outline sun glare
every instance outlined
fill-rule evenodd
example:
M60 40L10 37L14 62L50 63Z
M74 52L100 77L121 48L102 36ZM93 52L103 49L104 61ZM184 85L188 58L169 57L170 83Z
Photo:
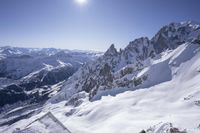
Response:
M88 3L87 2L87 0L76 0L77 3L81 5Z

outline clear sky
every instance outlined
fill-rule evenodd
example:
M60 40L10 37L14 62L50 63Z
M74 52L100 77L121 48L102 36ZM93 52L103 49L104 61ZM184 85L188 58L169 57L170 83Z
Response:
M87 2L83 4L78 4L77 0L0 0L0 46L11 45L9 46L32 47L50 47L70 49L75 49L104 51L113 43L119 48L124 48L128 43L136 38L143 36L152 37L162 26L174 21L177 22L187 20L191 20L200 22L200 0L87 0Z

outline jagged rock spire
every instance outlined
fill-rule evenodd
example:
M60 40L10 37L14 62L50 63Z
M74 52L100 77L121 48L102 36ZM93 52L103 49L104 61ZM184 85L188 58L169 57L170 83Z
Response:
M114 45L113 43L105 53L104 55L107 56L116 56L118 54L117 50Z

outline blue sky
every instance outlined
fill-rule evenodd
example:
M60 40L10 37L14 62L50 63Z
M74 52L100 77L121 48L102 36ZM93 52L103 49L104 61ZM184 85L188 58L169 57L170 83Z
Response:
M143 36L146 36L150 38L163 26L171 22L176 22L188 20L191 20L200 22L200 0L89 0L85 5L80 5L74 0L0 0L0 46L11 45L9 46L32 47L51 47L69 49L95 50L104 51L114 42L117 48L124 48L128 43L136 38Z

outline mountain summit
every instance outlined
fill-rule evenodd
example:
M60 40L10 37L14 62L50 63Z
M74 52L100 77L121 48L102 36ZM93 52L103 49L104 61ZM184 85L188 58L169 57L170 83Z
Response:
M107 56L116 56L118 54L117 50L114 45L113 43L105 53L104 55Z

